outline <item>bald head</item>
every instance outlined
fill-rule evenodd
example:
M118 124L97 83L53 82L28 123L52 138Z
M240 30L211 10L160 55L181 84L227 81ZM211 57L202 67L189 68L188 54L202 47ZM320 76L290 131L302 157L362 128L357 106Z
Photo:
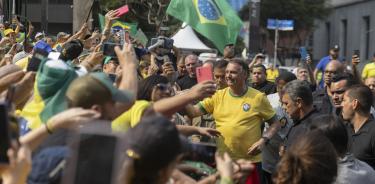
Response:
M375 77L369 77L371 78L367 78L365 81L365 85L369 87L375 96Z
M344 66L340 61L336 60L332 60L327 64L326 69L327 71L327 68L331 68L329 69L335 68L339 73L344 72Z
M327 65L324 72L324 81L326 85L326 86L330 86L332 79L338 73L343 73L344 71L344 66L340 61L336 60L331 60Z
M200 63L198 59L197 55L193 54L188 55L185 59L185 66L188 74L191 78L195 78L196 74L196 67L200 66Z

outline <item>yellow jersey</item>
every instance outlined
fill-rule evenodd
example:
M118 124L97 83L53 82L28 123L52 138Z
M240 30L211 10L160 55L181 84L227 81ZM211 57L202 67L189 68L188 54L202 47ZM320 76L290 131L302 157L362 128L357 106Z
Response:
M366 79L368 78L375 77L375 63L373 62L371 63L369 63L364 66L362 73L362 79Z
M272 69L274 70L268 69L266 70L267 78L266 78L268 81L275 82L275 79L279 76L279 72L278 69Z
M29 61L30 58L31 60L31 56L28 56L16 62L15 65L19 66L21 68L26 71Z
M252 88L248 87L247 92L242 96L238 97L231 94L229 87L218 91L210 98L206 98L198 104L203 112L212 114L216 123L216 129L223 135L217 139L218 152L228 152L233 159L246 159L255 162L261 162L261 155L251 156L247 154L249 148L257 141L261 138L261 124L275 116L275 112L267 99L266 95Z
M149 107L151 103L147 101L143 100L138 100L140 101L136 101L134 105L127 111L122 114L114 120L112 122L112 129L113 131L122 132L126 132L129 128L133 127L138 124L142 116L144 111Z

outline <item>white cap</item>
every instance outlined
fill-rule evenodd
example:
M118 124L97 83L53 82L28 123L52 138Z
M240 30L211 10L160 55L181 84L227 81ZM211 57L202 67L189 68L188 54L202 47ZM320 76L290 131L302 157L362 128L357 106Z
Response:
M43 33L39 32L37 32L35 36L35 38L45 35Z

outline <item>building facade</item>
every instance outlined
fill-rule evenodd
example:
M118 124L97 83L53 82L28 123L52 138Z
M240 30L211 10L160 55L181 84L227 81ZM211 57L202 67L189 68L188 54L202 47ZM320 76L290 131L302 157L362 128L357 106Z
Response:
M332 11L326 20L317 22L315 30L313 34L313 55L316 60L327 55L329 48L335 45L339 45L340 49L340 57L349 61L354 51L359 49L361 61L370 60L375 51L375 0L332 0L331 3ZM361 62L362 67L366 62Z

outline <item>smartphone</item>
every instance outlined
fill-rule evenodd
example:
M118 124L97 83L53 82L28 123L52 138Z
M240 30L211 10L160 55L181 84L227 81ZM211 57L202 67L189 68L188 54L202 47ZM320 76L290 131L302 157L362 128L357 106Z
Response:
M115 83L116 81L117 75L115 74L108 74L109 77L112 82Z
M11 145L11 141L9 129L9 121L7 104L5 103L0 103L0 164L9 164L9 159L7 155L7 152Z
M359 63L360 61L359 57L360 59L360 50L354 50L353 52L353 56L356 56L358 58L354 60L354 62Z
M102 47L103 55L108 56L115 58L117 58L117 56L114 50L115 46L117 46L121 47L121 45L119 44L112 43L106 42L108 43L104 43Z
M117 15L118 17L121 16L129 11L129 9L128 5L125 5L117 9L118 13Z
M300 47L299 51L300 51L301 60L304 61L306 61L308 56L308 51L307 53L306 47Z
M125 43L129 43L127 44L131 43L130 37L130 33L128 31L124 31L124 39Z
M210 67L200 67L196 68L196 74L198 83L205 82L203 81L213 80L213 75L212 68Z
M194 161L203 162L209 165L213 165L215 162L215 155L217 148L215 144L210 143L206 143L202 142L197 143L189 142L190 150L187 154L185 158L187 160Z
M37 72L42 61L48 57L48 52L45 51L41 49L37 49L33 51L35 52L34 53L28 64L27 69L27 71L30 71Z
M353 53L353 55L357 55L359 58L360 54L360 50L354 50Z
M117 136L108 132L108 133L94 131L102 131L97 128L93 128L92 130L81 132L73 138L73 144L70 145L72 152L66 163L66 168L64 169L63 184L104 184L102 183L110 184L114 184L122 163L119 159L121 154L121 139ZM104 124L109 122L100 122Z

